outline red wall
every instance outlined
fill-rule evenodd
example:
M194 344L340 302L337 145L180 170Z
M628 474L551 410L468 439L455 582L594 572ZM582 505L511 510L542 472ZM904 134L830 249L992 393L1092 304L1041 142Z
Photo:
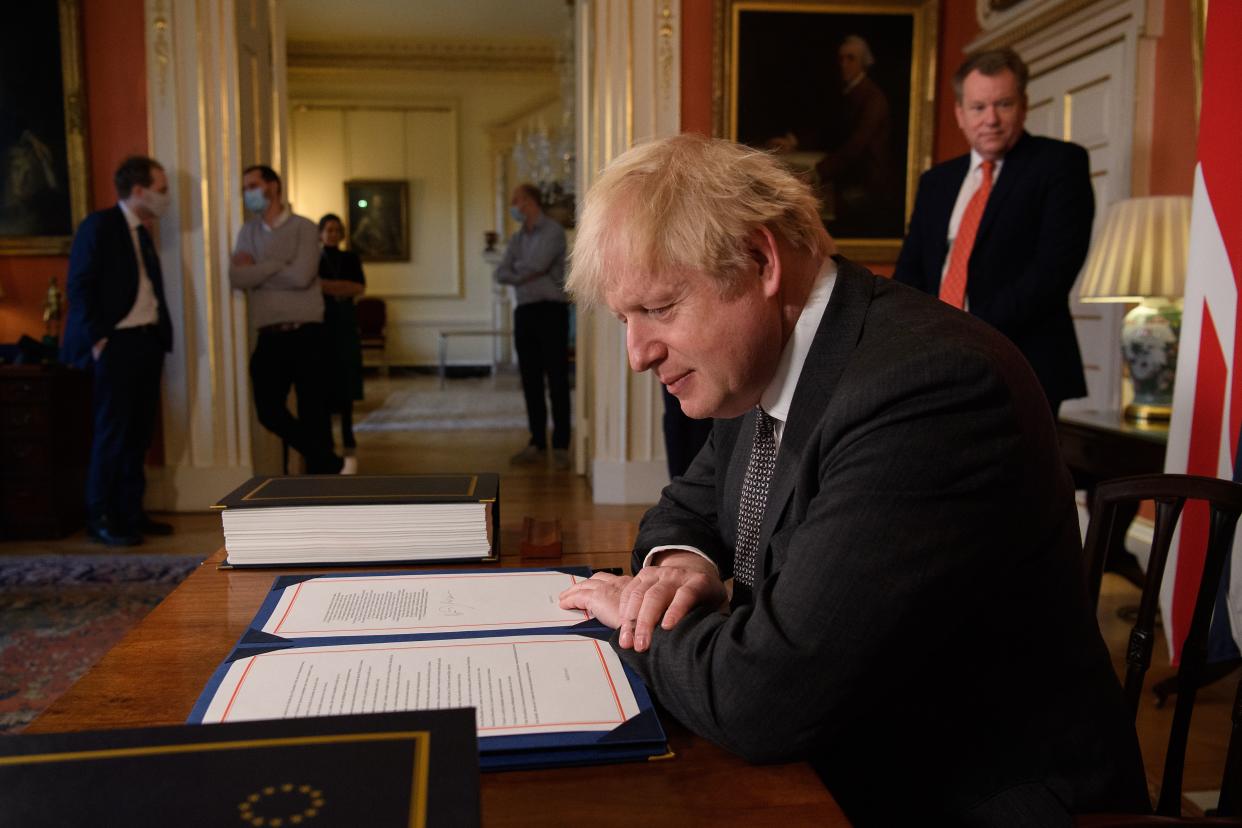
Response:
M683 132L693 132L711 136L713 129L712 106L712 91L713 10L714 0L682 0L681 17L682 30L681 41L681 127Z
M88 113L88 156L91 202L96 209L115 202L111 179L112 172L126 155L148 151L143 0L82 0L83 67ZM43 333L42 308L49 279L55 276L62 290L65 286L67 256L25 257L1 256L0 261L0 282L5 296L0 300L0 342L13 342L23 333L39 338Z
M967 44L981 32L977 23L975 0L942 0L940 15L940 31L937 54L937 92L933 146L933 159L936 164L969 151L969 146L957 126L954 111L955 98L952 86L952 76L962 61Z
M1164 32L1157 49L1150 183L1150 195L1190 195L1193 188L1197 127L1194 108L1195 91L1193 65L1191 4L1187 2L1165 2Z

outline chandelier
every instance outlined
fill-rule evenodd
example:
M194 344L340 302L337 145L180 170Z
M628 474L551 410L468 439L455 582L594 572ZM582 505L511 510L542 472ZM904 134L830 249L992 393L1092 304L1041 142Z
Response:
M513 149L513 160L519 179L532 182L540 189L545 212L567 226L572 226L574 219L575 139L574 117L576 89L574 66L574 41L573 4L567 4L569 15L557 48L555 62L559 80L561 112L559 124L551 129L541 120L535 126L519 128Z

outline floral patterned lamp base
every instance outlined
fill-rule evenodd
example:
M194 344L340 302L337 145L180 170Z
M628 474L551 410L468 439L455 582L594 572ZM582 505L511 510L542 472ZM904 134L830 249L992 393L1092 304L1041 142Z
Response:
M1128 366L1134 392L1133 400L1125 409L1125 417L1130 420L1145 421L1168 421L1171 415L1172 399L1182 315L1181 301L1162 297L1146 298L1125 316L1122 328L1122 355Z

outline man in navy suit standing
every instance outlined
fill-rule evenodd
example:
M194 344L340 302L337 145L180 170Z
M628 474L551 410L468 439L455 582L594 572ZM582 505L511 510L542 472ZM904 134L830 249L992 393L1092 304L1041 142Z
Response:
M132 546L141 543L144 535L168 535L173 527L150 519L143 510L144 459L153 437L164 354L171 349L172 333L159 260L151 235L151 226L170 204L167 175L158 161L137 155L123 161L113 177L119 204L88 215L76 232L71 250L68 281L69 311L61 358L67 363L93 372L93 441L87 481L88 534L96 541L111 546Z
M980 53L967 59L954 75L957 123L971 146L970 153L935 166L922 176L908 232L893 277L976 315L1009 337L1031 363L1055 414L1062 401L1087 395L1082 361L1067 299L1088 251L1095 207L1087 153L1081 146L1025 133L1027 67L1015 51L1003 49Z

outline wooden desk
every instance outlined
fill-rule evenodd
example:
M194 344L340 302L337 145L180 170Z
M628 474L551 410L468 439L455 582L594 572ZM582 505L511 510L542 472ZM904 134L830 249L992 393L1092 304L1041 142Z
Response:
M849 824L826 789L806 763L755 767L690 733L664 715L674 759L634 764L491 773L482 776L482 809L485 826L584 824L602 826L773 824L836 826ZM272 570L218 570L221 549L172 593L115 648L28 728L31 733L183 723L208 680L251 621L276 573ZM627 566L628 551L566 554L562 562L567 565ZM506 565L517 565L516 557L505 560Z

